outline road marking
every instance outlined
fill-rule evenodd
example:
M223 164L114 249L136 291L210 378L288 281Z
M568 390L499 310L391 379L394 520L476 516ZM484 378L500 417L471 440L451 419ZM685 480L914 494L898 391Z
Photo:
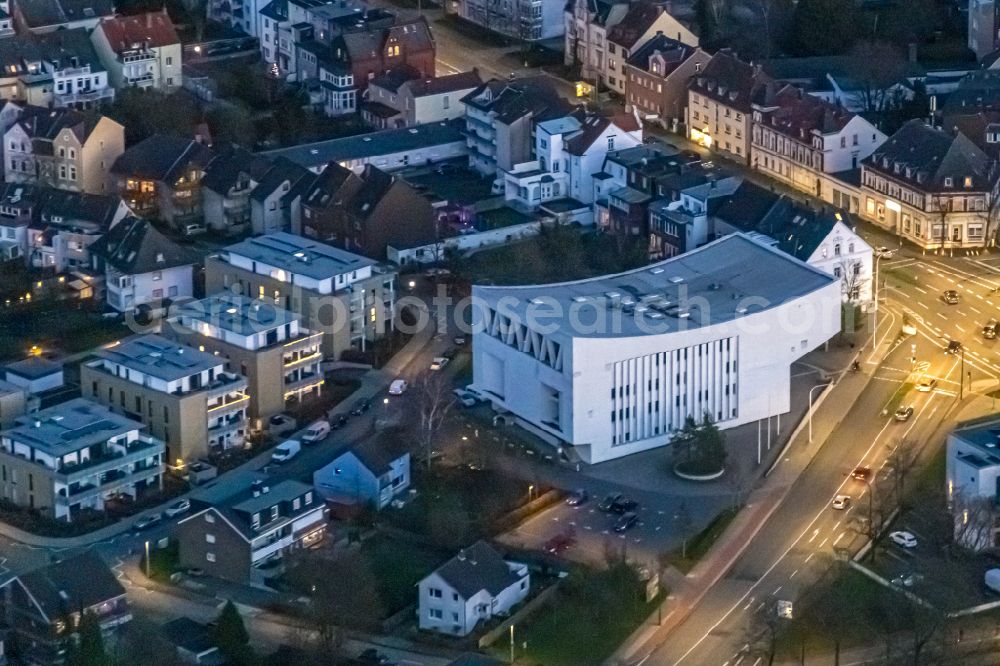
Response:
M832 546L836 546L839 541L846 535L846 531L842 531L835 540L832 545Z
M943 314L939 312L935 313L937 316L946 321L947 321L948 318Z
M744 611L748 610L752 604L755 599L755 597L751 597L748 602L743 608Z
M825 538L821 544L820 542L819 548L822 549L826 544L829 540L829 538Z
M805 560L806 563L808 563L813 557L815 553L809 553Z
M795 577L799 571L799 569L795 569L791 574L789 578L791 579Z
M814 541L814 540L818 535L820 530L817 527L813 533L812 537L808 540L809 542L810 543Z
M963 333L967 332L966 331L961 325L956 324L956 328Z
M779 593L783 586L779 585L774 591L771 595L775 596Z
M927 291L918 286L914 286L915 289L921 293L927 295L928 293Z
M927 310L930 310L929 306L922 302L918 301L917 300L917 305L918 305L922 307Z

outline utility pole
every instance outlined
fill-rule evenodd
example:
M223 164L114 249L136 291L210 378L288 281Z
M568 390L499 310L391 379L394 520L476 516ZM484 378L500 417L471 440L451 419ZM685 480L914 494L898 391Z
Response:
M961 401L964 396L965 372L965 349L964 345L961 349L961 360L960 381L960 385L959 400ZM970 374L970 391L971 389L971 372Z

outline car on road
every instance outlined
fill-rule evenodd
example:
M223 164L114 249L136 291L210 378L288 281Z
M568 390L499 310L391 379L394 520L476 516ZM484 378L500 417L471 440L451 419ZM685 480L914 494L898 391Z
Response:
M958 304L960 300L960 296L958 292L954 290L945 290L942 295L942 299L946 304L953 305Z
M832 508L836 510L844 510L850 507L851 501L851 496L842 494L839 494L833 499L832 504Z
M995 319L990 319L988 323L982 328L982 337L989 340L996 339L998 327L1000 327L1000 323Z
M585 504L589 498L588 492L584 489L576 489L566 500L566 504L570 506L579 506Z
M330 426L332 430L336 430L344 426L348 421L347 415L342 414L330 419Z
M450 360L446 357L434 357L430 366L430 370L435 371L441 370L446 366L447 366Z
M598 505L598 509L605 512L609 512L616 503L625 497L620 493L609 493Z
M321 442L330 432L331 428L329 423L324 420L318 420L310 425L304 433L300 437L301 442L305 444L311 444Z
M907 405L901 405L895 412L894 417L896 421L903 422L908 421L912 416L914 412L914 407Z
M182 499L167 507L164 512L164 515L168 518L172 518L183 514L189 511L191 507L190 501L187 499Z
M406 380L401 378L397 378L391 382L388 392L391 395L400 395L406 391L408 387Z
M369 410L371 406L370 400L363 400L354 406L351 411L351 415L358 416L363 414Z
M879 246L874 249L875 256L888 259L893 257L895 253L895 250L884 246Z
M613 530L620 533L630 530L636 523L639 517L633 512L626 512L616 521Z
M277 414L270 417L268 421L268 429L272 435L278 437L294 431L297 427L297 423L296 419L286 414Z
M473 395L462 389L455 389L451 392L455 395L457 401L465 407L472 407L476 405L478 401Z
M133 526L136 531L144 531L152 528L161 523L163 517L159 514L152 514L139 519Z
M872 472L870 467L857 467L852 471L851 476L853 479L867 482L871 477Z
M923 378L916 386L916 390L920 392L928 392L932 391L936 388L938 383L937 379L933 378Z
M276 446L271 456L271 462L280 464L290 460L300 453L301 449L301 443L297 440L288 440Z
M913 534L907 531L894 531L889 534L890 541L904 548L913 548L917 546L917 539Z
M634 510L638 507L638 503L624 496L620 496L612 505L609 512L619 515L623 515Z
M945 353L951 355L959 354L962 350L962 343L957 340L950 340L945 348Z

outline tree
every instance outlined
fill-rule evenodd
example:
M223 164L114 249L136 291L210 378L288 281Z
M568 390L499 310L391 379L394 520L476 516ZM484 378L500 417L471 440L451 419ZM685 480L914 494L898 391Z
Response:
M345 625L370 630L376 627L385 614L385 608L378 592L379 582L366 558L356 552L348 552L340 555L328 563L325 568L330 572L330 576L323 576L316 579L311 597L311 616L321 634L322 643L339 648L343 641L338 626Z
M686 559L686 548L693 529L693 522L691 514L686 502L682 501L674 516L674 525L677 532L682 539L682 551L681 555L682 559Z
M699 425L690 415L685 420L685 424L673 440L679 447L674 453L682 458L675 466L676 470L690 474L710 474L724 470L727 456L724 444L724 436L706 411Z
M891 109L901 103L896 87L906 79L906 62L898 50L889 43L869 40L857 42L850 50L848 56L848 73L858 86L859 101L863 112L876 115L880 124Z
M776 616L774 606L764 605L763 607L752 613L748 619L743 631L743 654L750 662L773 666L777 650L777 637L781 620Z
M762 50L760 54L764 59L771 59L773 51L779 32L779 25L787 27L787 17L791 8L790 0L755 0L750 4L759 16L763 32L762 39Z
M751 480L748 474L742 459L738 457L728 462L724 479L732 494L732 503L731 507L734 511L738 511L743 505Z
M849 258L844 258L838 263L839 275L840 273L842 295L850 302L856 302L860 297L860 286L862 281L862 277L861 273L862 263L857 260Z
M104 641L99 621L93 613L86 611L81 615L77 631L77 642L69 650L69 662L75 666L105 666L110 662L105 649Z
M220 652L229 664L246 664L251 662L254 654L248 644L249 637L242 618L238 610L231 600L226 602L219 614L215 631L215 638Z
M857 33L858 19L855 0L799 0L795 8L790 36L793 41L791 50L798 55L830 55L842 53L851 45L852 39Z
M432 448L438 433L454 404L454 399L451 393L449 381L443 373L430 371L421 375L415 383L420 413L420 437L421 447L427 468L430 469L432 460Z

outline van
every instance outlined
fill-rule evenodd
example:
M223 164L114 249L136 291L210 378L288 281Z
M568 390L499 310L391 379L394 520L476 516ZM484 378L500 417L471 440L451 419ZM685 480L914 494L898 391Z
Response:
M400 395L407 390L407 382L403 379L396 379L391 383L388 391L390 395Z
M183 228L183 235L188 237L202 234L206 233L207 229L203 224L195 223L188 223Z
M300 437L303 444L310 444L318 442L324 439L330 432L331 428L329 423L324 420L319 420L310 425L304 433Z
M301 443L297 440L288 440L278 445L272 453L271 460L275 463L283 463L289 461L299 453L301 449Z
M1000 593L1000 569L996 568L992 568L985 572L984 581L986 587L993 592Z

